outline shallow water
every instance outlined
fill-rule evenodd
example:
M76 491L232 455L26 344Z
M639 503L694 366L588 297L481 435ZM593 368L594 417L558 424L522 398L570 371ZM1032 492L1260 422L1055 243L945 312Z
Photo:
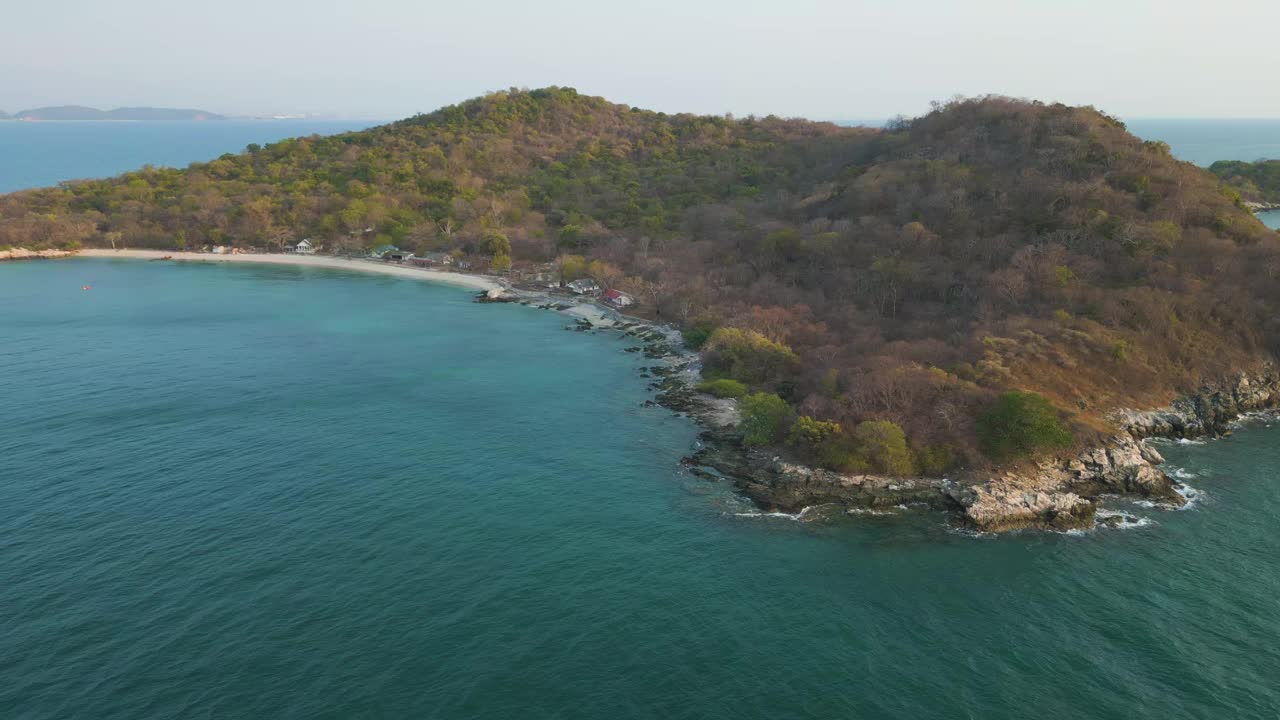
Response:
M422 282L295 268L75 260L0 266L0 536L0 716L21 718L672 717L1264 718L1280 714L1280 505L1273 480L1280 461L1277 429L1254 428L1223 442L1163 448L1204 498L1186 512L1118 506L1154 522L1132 530L978 538L949 531L940 515L860 516L831 524L737 515L750 509L725 487L683 474L678 461L697 441L690 422L642 403L650 397L639 359L616 334L566 332L564 316L519 306L473 305L466 290Z

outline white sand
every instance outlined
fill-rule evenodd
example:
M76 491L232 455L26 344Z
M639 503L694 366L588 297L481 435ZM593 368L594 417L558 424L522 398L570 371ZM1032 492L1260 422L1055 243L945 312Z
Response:
M135 250L84 249L76 254L80 257L116 258L150 260L168 257L174 260L212 262L261 263L325 268L388 275L413 279L441 282L482 290L501 287L500 283L491 277L392 264L376 260L348 259L323 256L280 254L220 254L168 251Z

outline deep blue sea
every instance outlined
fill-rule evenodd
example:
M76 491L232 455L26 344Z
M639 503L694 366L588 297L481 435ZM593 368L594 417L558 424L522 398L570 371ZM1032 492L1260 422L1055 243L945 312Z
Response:
M67 180L106 177L147 165L184 167L193 162L212 160L225 153L238 153L251 143L264 144L286 138L316 134L326 135L365 128L377 123L357 120L228 120L224 121L158 123L102 122L0 122L0 193L55 184Z
M1280 427L1249 426L1225 441L1163 447L1172 468L1199 492L1189 510L1170 512L1128 503L1116 506L1145 518L1135 529L978 538L950 531L940 515L862 516L822 524L759 516L726 486L685 474L678 462L697 442L691 422L643 403L652 397L640 358L616 334L570 332L562 315L520 306L473 304L467 290L425 282L298 268L77 259L0 265L0 718L22 720L196 718L1083 718L1280 718L1280 539Z

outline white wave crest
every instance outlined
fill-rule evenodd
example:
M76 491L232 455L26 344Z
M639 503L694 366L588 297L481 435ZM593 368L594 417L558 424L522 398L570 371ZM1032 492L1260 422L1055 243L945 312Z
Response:
M846 511L847 514L854 515L883 516L891 516L897 514L896 512L886 510L870 508L851 508ZM906 509L905 506L900 505L899 508Z
M814 506L806 506L796 513L772 512L755 511L734 513L735 517L756 518L778 518L787 519L795 521L801 521L810 510L814 509Z
M1095 514L1098 521L1097 526L1111 529L1128 530L1151 526L1157 524L1152 518L1129 515L1120 511L1100 510ZM1106 523L1105 519L1119 517L1121 520L1117 523Z
M1179 509L1188 510L1200 504L1205 497L1204 493L1198 489L1184 483L1180 483L1174 486L1174 490L1186 500L1186 503Z

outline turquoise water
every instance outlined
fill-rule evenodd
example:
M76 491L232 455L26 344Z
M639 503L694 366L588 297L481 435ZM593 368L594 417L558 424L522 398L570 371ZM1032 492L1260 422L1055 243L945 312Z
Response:
M1271 228L1280 229L1280 210L1272 210L1259 213L1258 214L1259 219L1266 225Z
M364 121L304 120L256 121L226 120L227 121L155 123L0 122L0 193L26 188L53 185L66 180L112 176L147 164L182 168L192 162L210 160L229 152L239 152L252 143L263 144L290 137L317 134L331 134L368 127L376 123Z
M726 487L688 476L678 465L697 435L688 421L642 403L651 397L636 357L615 334L566 332L564 316L519 306L472 304L468 291L434 284L306 269L74 260L0 265L0 579L0 716L20 718L935 718L1273 718L1280 714L1280 496L1274 489L1280 429L1251 428L1224 442L1166 448L1202 495L1189 511L1134 510L1155 523L1133 530L975 538L949 532L938 515L863 516L828 525L752 516Z

